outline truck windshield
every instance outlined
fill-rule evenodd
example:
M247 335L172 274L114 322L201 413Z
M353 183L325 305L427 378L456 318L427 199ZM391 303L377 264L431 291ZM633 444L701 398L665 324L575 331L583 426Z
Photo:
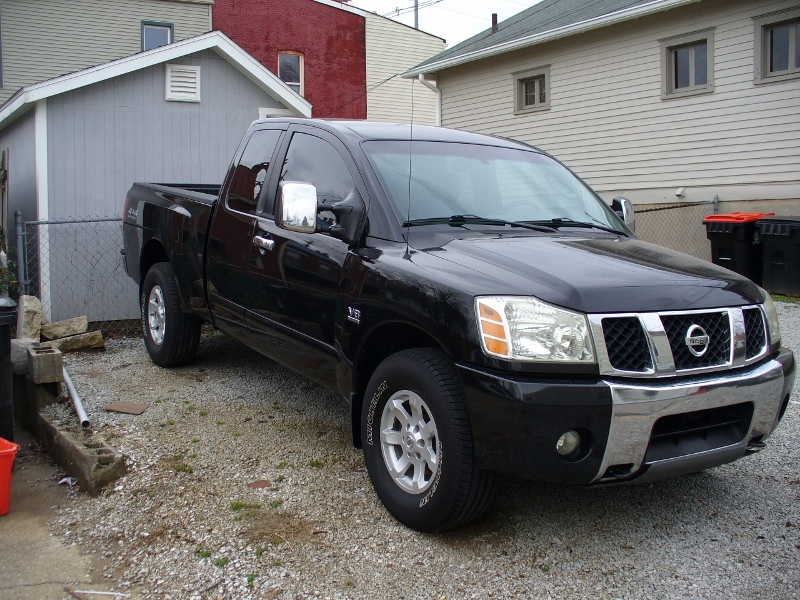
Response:
M558 226L570 222L574 225L582 223L595 224L607 229L624 231L624 227L616 214L579 180L558 162L537 152L473 144L423 141L368 141L362 145L399 214L412 225L463 224L462 215L471 216L470 222L490 226L503 224L499 222L536 223Z

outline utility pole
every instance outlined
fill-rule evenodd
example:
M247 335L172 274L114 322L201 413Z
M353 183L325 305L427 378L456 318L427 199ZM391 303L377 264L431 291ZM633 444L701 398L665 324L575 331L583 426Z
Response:
M414 0L414 27L415 29L419 29L418 16L418 0Z

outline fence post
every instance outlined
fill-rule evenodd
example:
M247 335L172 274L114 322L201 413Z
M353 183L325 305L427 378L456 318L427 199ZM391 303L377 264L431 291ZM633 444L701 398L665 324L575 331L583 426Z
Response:
M715 214L719 214L719 205L720 201L718 195L715 195L715 196L712 203L713 203L713 213Z
M27 283L25 270L26 262L25 250L26 246L26 232L22 218L22 214L20 210L15 211L16 240L17 248L17 272L18 288L21 296L27 293Z

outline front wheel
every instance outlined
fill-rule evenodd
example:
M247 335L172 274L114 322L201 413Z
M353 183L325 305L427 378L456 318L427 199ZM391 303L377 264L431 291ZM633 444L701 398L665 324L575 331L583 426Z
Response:
M420 531L438 531L462 525L478 517L488 505L493 485L492 474L475 468L472 433L465 405L463 386L449 358L440 350L427 348L402 351L387 358L377 367L368 384L362 417L362 435L366 465L377 494L390 513L407 526Z
M190 363L194 359L199 344L201 323L196 317L183 313L180 308L180 303L174 273L169 263L157 263L149 271L142 286L141 309L144 340L147 351L154 363L163 367L179 366Z

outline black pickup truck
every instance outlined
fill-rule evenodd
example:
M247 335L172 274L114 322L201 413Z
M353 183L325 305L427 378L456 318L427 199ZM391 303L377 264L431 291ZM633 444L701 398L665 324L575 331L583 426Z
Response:
M282 119L256 121L244 136L222 186L135 183L126 198L123 232L126 271L139 284L145 345L154 363L165 367L189 363L197 353L201 322L207 322L265 355L342 395L350 405L353 444L362 449L376 492L392 515L414 529L430 531L457 526L479 516L490 499L494 471L545 481L596 485L651 481L710 468L762 449L786 410L795 375L794 354L782 347L777 316L770 295L747 279L709 263L636 239L630 202L617 198L610 207L571 171L543 151L511 140L440 128L361 122Z

